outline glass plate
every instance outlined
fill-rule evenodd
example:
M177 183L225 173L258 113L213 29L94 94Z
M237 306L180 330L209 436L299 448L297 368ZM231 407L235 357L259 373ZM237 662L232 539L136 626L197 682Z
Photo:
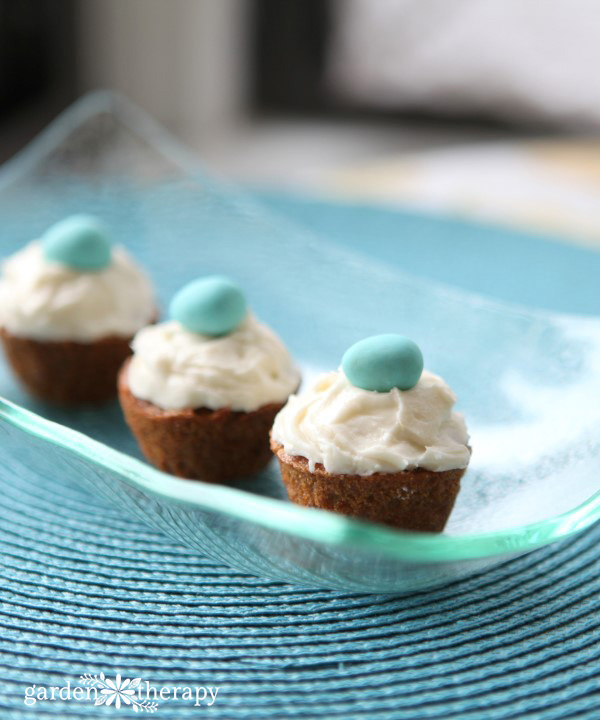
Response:
M444 376L456 392L472 433L473 458L444 535L400 532L326 512L298 507L287 502L275 463L263 474L228 487L177 479L153 469L142 460L116 404L101 410L63 411L38 404L20 390L4 365L0 369L0 426L4 435L2 473L5 480L33 473L87 486L199 552L250 573L312 586L369 591L403 592L442 584L581 531L599 518L600 410L600 320L552 314L503 305L457 289L427 282L314 237L252 204L237 192L200 173L188 153L138 110L116 96L100 92L78 102L0 174L1 252L8 255L66 214L85 211L100 214L152 274L163 304L181 284L199 275L216 272L231 274L242 284L256 313L277 331L295 355L306 380L319 371L337 367L343 350L360 337L397 330L415 339L423 348L428 368Z

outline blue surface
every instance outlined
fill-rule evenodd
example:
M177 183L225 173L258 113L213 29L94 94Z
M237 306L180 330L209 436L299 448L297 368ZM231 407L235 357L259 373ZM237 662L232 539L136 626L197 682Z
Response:
M83 672L139 677L155 686L219 686L218 698L211 708L195 707L191 701L161 701L157 716L172 718L197 717L205 713L218 718L514 718L597 718L600 701L600 528L596 527L574 539L505 564L492 571L436 591L401 598L306 590L246 576L198 557L79 488L75 481L49 485L34 475L0 481L0 718L133 717L132 708L94 707L90 702L39 702L29 709L23 702L26 686L75 685ZM330 226L337 239L364 246L368 228L379 228L374 252L392 258L394 227L405 227L406 216L366 209L359 210L280 197L270 203L323 232ZM568 293L540 280L538 298L558 309L599 312L579 250L543 245L535 238L527 248L528 258L554 257L540 274L546 279L559 270L578 279ZM508 233L498 230L497 241L486 235L487 253L479 254L479 281L505 298L529 303L529 266L517 262L509 282L497 268L507 250ZM445 246L456 225L411 215L429 252L452 254ZM419 271L409 261L429 269L416 244L401 258L405 269ZM437 279L451 279L439 258ZM477 232L472 231L469 248L477 244ZM596 255L584 252L591 268Z
M49 486L31 477L1 486L0 535L2 546L0 569L0 717L133 717L132 709L94 708L89 702L40 702L28 710L23 703L26 686L77 684L80 674L105 672L108 676L140 677L154 686L220 686L210 717L233 718L518 718L597 718L600 605L600 531L594 530L560 546L540 551L445 589L401 598L314 591L248 577L202 559L72 485ZM209 709L172 701L160 703L158 716L172 718L199 716Z
M560 312L600 315L600 251L572 245L559 236L551 237L499 226L487 225L431 214L423 214L361 203L343 204L307 196L291 195L264 190L256 194L264 204L333 241L397 266L408 272L507 301Z

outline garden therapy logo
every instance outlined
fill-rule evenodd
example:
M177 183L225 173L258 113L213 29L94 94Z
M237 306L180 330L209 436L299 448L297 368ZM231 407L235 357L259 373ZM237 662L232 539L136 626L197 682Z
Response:
M94 705L98 706L103 705L109 706L114 703L115 707L119 709L121 704L130 705L135 712L143 711L144 712L153 713L158 707L158 702L141 701L135 698L136 692L142 682L141 678L127 679L122 679L120 674L117 674L114 681L109 678L107 679L102 671L99 676L95 675L85 674L80 677L80 683L85 686L98 689Z
M71 685L70 680L63 686L39 686L34 684L25 688L24 703L29 706L34 705L38 702L73 701L91 701L96 706L129 707L136 713L155 713L158 709L160 701L171 700L193 702L196 707L201 705L212 706L217 698L219 687L189 686L171 686L156 687L140 678L127 679L118 674L113 680L101 672L97 674L85 674L80 676L79 685Z

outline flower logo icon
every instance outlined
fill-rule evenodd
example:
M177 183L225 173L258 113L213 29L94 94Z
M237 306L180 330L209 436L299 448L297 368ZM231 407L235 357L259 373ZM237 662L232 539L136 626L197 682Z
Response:
M120 674L117 674L114 681L109 678L105 678L106 687L100 690L101 695L95 703L96 705L103 704L110 705L114 702L116 708L119 709L122 701L126 706L132 704L132 696L135 695L135 691L141 679L137 678L133 680L126 679L122 680ZM98 702L98 700L102 701L104 696L104 702Z
M109 706L113 704L115 708L120 709L122 704L131 707L134 712L141 712L154 713L159 705L155 702L143 701L138 697L141 678L127 679L122 679L121 674L117 674L114 680L107 678L102 671L99 675L93 675L87 674L80 676L80 684L98 689L94 705L98 706L103 705Z

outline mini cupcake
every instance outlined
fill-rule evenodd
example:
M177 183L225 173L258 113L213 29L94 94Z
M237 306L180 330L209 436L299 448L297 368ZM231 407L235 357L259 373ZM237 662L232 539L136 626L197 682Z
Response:
M462 415L452 411L456 398L446 383L438 376L423 370L423 357L416 344L400 335L379 335L357 342L345 353L340 370L322 375L310 390L301 395L293 395L276 417L271 434L271 447L279 461L283 480L291 500L302 505L321 508L405 529L435 532L443 531L453 506L470 457L469 437Z
M155 318L156 308L150 281L122 247L112 247L107 230L95 217L83 215L69 217L53 226L38 240L32 242L4 262L0 279L0 336L9 362L16 375L33 395L47 402L69 406L103 403L115 397L118 370L130 352L130 342L136 331Z
M276 414L298 386L300 378L289 353L277 336L246 309L246 301L240 289L229 279L215 275L188 284L174 297L170 309L171 320L142 330L133 338L133 357L125 363L119 377L119 396L126 420L147 459L161 469L177 476L215 482L253 474L262 469L270 460L269 432Z

